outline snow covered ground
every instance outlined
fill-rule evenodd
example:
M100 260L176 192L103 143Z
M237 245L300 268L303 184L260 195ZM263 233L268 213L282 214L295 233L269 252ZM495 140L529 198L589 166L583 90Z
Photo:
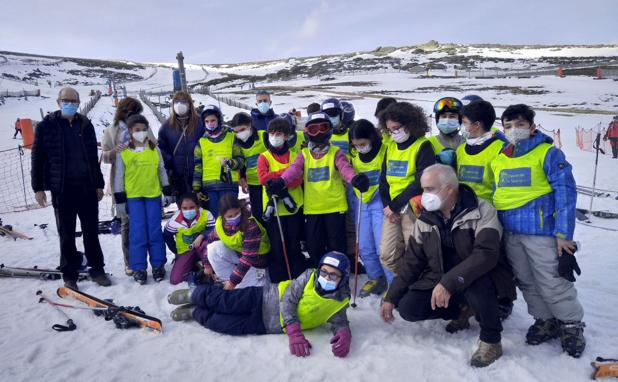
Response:
M122 331L87 311L67 311L79 328L73 332L57 333L51 329L51 324L62 323L64 317L47 305L38 304L37 289L53 297L61 282L26 279L0 279L0 292L3 308L0 312L0 381L74 380L111 381L136 380L215 380L234 379L262 381L347 379L357 381L512 381L585 381L593 370L588 363L597 356L616 357L618 332L617 282L618 252L615 247L618 232L577 224L576 235L582 246L578 259L583 273L576 283L585 311L587 348L581 359L576 360L562 354L558 340L532 348L524 343L525 332L532 321L521 297L516 301L512 316L504 322L503 342L504 356L489 368L479 370L468 367L469 358L476 347L479 326L474 322L472 329L451 336L444 331L445 322L438 321L410 324L398 317L393 325L383 324L378 316L379 299L375 297L359 300L357 309L348 309L354 339L350 355L342 360L332 356L329 343L330 334L324 328L305 333L313 345L312 355L304 360L289 355L286 335L231 337L211 332L194 323L175 323L168 316L174 307L167 304L166 295L175 289L167 281L140 286L124 275L120 236L100 235L108 272L113 274L113 286L105 289L87 281L79 284L82 290L102 298L113 298L117 304L140 306L145 312L162 319L164 331L161 335L138 329ZM331 95L352 94L358 117L372 119L378 90L389 90L394 96L420 104L429 114L434 101L442 96L476 93L495 103L498 114L509 104L523 102L546 108L553 103L572 107L579 104L597 110L618 110L616 82L583 77L475 80L461 79L419 79L405 74L387 73L364 76L339 76L331 82L372 81L374 85L336 86L332 89L317 89L312 86L329 83L313 79L268 84L292 89L273 94L274 111L283 112L293 107L300 108ZM52 207L27 212L0 214L4 222L33 237L32 241L0 239L0 262L10 266L56 267L59 259L59 247ZM538 110L537 122L547 129L561 129L563 149L573 166L578 185L592 186L595 154L578 150L575 144L575 126L607 125L612 115L598 114L579 114ZM40 107L45 111L54 110L58 87L46 88L41 96L24 99L6 98L6 103L0 106L0 150L15 147L19 141L12 139L14 118L28 116L36 120ZM618 191L617 161L606 155L599 158L597 187ZM126 84L130 94L140 89L171 86L171 69L157 66L157 74L145 80ZM90 115L99 136L114 114L110 97L102 97ZM496 86L541 87L550 93L529 95L477 89ZM612 198L596 198L593 209L618 212L618 202ZM0 79L0 90L33 89L31 85ZM592 224L618 230L618 221L592 218ZM190 66L190 80L201 79L205 75L200 66ZM90 89L106 90L106 85L78 87L84 101ZM149 109L144 110L156 133L159 123ZM101 204L101 216L108 216L109 196ZM217 102L210 97L198 95L194 99L204 104ZM578 207L588 208L589 198L579 194ZM239 110L222 104L227 119ZM460 86L464 91L445 91L443 86ZM34 225L50 224L45 231ZM251 104L253 100L248 95L244 102Z

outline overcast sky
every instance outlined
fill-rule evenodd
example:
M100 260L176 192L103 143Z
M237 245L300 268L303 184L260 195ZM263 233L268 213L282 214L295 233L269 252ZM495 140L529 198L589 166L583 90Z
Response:
M523 44L583 44L618 43L618 0L443 0L423 1L401 0L353 0L345 1L323 0L259 0L245 1L223 0L59 0L3 0L0 9L0 50L89 58L122 59L144 62L172 62L180 49L189 63L225 63L370 50L380 46L399 46L423 43L433 39L441 42Z

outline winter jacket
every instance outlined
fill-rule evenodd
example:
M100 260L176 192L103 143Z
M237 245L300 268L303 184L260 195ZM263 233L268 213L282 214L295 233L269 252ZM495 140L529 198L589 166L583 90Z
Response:
M295 278L285 292L280 301L279 294L278 284L272 283L263 288L262 316L267 333L271 334L283 332L280 319L280 314L282 315L284 324L286 326L292 323L299 322L297 314L297 309L305 287L315 269L307 269L302 274ZM349 328L349 322L347 318L346 309L344 308L332 316L329 321L333 335L341 328ZM321 297L333 299L340 301L350 297L350 289L346 283L344 286L330 293L324 292ZM318 278L314 278L314 287L319 289Z
M501 257L500 245L502 229L495 210L491 204L477 197L469 186L460 184L458 201L454 211L449 237L441 233L440 225L445 221L440 213L423 210L413 227L408 246L404 254L400 268L385 296L385 300L396 305L409 289L418 290L432 290L439 282L452 294L460 293L481 276L488 273L496 286L498 297L515 298L515 288L512 274ZM458 263L447 272L444 271L444 258L442 249L445 244L453 248L459 259ZM450 238L453 243L443 243Z
M61 116L60 110L49 114L36 126L34 142L32 147L31 162L31 184L34 192L48 190L55 194L59 194L63 192L67 176L66 172L67 166L65 147L65 135L62 130L71 128L69 121ZM94 128L90 120L85 115L75 114L73 124L79 124L80 136L82 147L86 158L89 181L96 189L103 189L105 185L104 179L98 161L97 140Z
M266 131L269 123L274 119L278 117L277 116L271 107L266 114L262 114L257 108L253 108L250 113L252 121L252 127L259 131Z
M122 141L120 137L122 130L127 128L125 123L123 121L119 121L119 123L114 125L110 125L104 132L103 138L101 142L102 153L101 158L104 164L111 164L110 176L109 179L113 181L115 174L116 165L115 164L116 154L115 147L120 143L128 146L128 140ZM148 137L151 141L156 142L156 138L150 128L148 128Z
M193 227L198 222L197 218L195 219L189 224L184 218L180 210L175 212L173 216L168 221L164 227L163 232L163 238L169 250L175 254L177 254L176 243L176 234L178 230L184 228L184 229ZM202 214L206 213L207 217L206 230L201 233L204 240L206 240L209 234L214 231L215 220L212 214L208 211L200 208L199 213Z
M204 127L202 122L198 123L197 129L191 134L182 135L182 130L175 129L166 121L161 126L158 133L158 145L161 152L165 167L170 177L170 181L173 185L178 182L185 182L187 189L190 189L194 168L194 149L198 142L200 137L204 136ZM177 143L179 148L176 149ZM178 144L179 140L182 141Z
M384 205L389 207L394 212L400 212L409 202L413 197L422 194L422 189L420 185L420 179L425 168L436 163L435 155L432 146L430 142L424 142L419 149L416 158L416 170L415 181L409 184L407 188L400 194L392 199L390 196L390 187L386 177L387 175L387 158L385 157L381 172L380 178L379 191ZM416 140L411 136L406 142L396 143L397 146L401 151L412 145Z
M517 234L561 237L568 240L572 240L575 227L575 212L577 195L575 180L572 173L572 167L567 161L563 152L555 147L551 147L545 157L543 168L549 183L553 191L529 202L522 206L514 209L498 211L498 216L505 230ZM503 153L510 157L518 157L526 154L542 143L552 144L554 140L537 130L530 138L520 142L514 147L509 144L504 144Z
M618 121L614 121L609 124L605 134L604 139L618 139Z
M115 162L116 166L115 175L113 179L109 179L114 183L112 187L116 203L126 203L127 196L125 190L125 165L122 159L122 153L120 152L116 154ZM160 159L157 173L162 191L163 195L171 195L171 190L169 186L169 181L162 161ZM161 152L156 146L155 149L161 158ZM137 151L136 149L128 148L124 150L130 150ZM148 150L149 146L146 146L146 150Z

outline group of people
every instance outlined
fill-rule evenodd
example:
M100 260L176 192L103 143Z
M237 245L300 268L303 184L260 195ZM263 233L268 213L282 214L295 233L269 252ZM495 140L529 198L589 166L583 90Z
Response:
M534 321L526 335L526 342L533 346L559 337L563 351L578 358L585 348L583 313L574 284L574 271L579 274L574 237L576 190L570 164L548 136L536 129L533 110L528 105L510 105L501 115L502 132L495 127L496 113L491 103L476 96L439 98L432 111L440 133L426 137L431 130L422 107L390 98L379 99L374 115L377 123L355 117L353 104L332 97L307 106L307 117L299 120L294 113L275 114L269 92L257 91L255 108L249 113L240 112L227 122L218 106L206 105L198 116L189 93L174 93L169 119L160 128L156 140L137 100L127 97L119 101L113 123L104 133L102 161L112 164L111 179L116 212L122 220L122 243L126 273L141 284L146 283L149 260L155 282L165 279L166 246L175 256L170 276L172 285L186 281L190 288L174 291L167 300L180 306L171 313L174 320L194 319L211 330L236 335L286 332L293 355L308 356L311 346L301 331L329 323L334 335L331 341L334 356L347 356L352 338L346 312L351 297L350 272L361 261L368 278L359 296L383 295L379 316L387 323L393 322L395 309L407 322L443 318L449 333L469 328L472 315L480 323L480 341L470 365L483 368L501 357L502 322L511 312L518 284ZM74 247L75 215L81 219L87 263L94 280L103 285L109 284L96 234L96 200L103 196L103 180L97 159L95 133L87 118L75 113L80 96L69 87L59 93L60 110L46 117L36 128L32 159L33 188L40 204L46 203L44 190L51 190L61 243L61 268L66 285L77 289L76 273L83 260ZM176 202L178 209L161 230L163 206ZM238 192L248 194L249 204Z

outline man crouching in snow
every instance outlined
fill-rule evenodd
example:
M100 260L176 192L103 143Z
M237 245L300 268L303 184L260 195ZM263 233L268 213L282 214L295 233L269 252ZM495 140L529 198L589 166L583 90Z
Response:
M421 178L423 210L414 224L408 246L404 254L403 262L385 296L380 313L383 320L389 324L394 320L393 311L396 306L403 319L412 322L438 318L449 320L457 318L462 304L469 304L480 324L480 344L471 359L471 366L484 367L492 363L502 355L501 336L502 327L498 313L498 295L512 289L512 274L499 264L500 242L502 228L498 220L496 211L489 203L477 197L471 188L463 184L459 185L456 174L450 166L435 164L425 169Z
M295 279L262 287L248 287L240 289L226 290L211 281L193 288L174 291L168 297L169 302L176 305L185 304L174 310L171 315L175 321L194 319L210 330L231 335L288 333L290 351L294 356L304 357L310 354L311 345L302 333L302 329L311 329L329 322L334 335L331 340L333 354L337 357L344 357L348 354L351 343L351 334L346 312L349 303L350 293L348 284L350 267L348 258L344 254L332 251L324 255L320 261L317 269L308 269Z

